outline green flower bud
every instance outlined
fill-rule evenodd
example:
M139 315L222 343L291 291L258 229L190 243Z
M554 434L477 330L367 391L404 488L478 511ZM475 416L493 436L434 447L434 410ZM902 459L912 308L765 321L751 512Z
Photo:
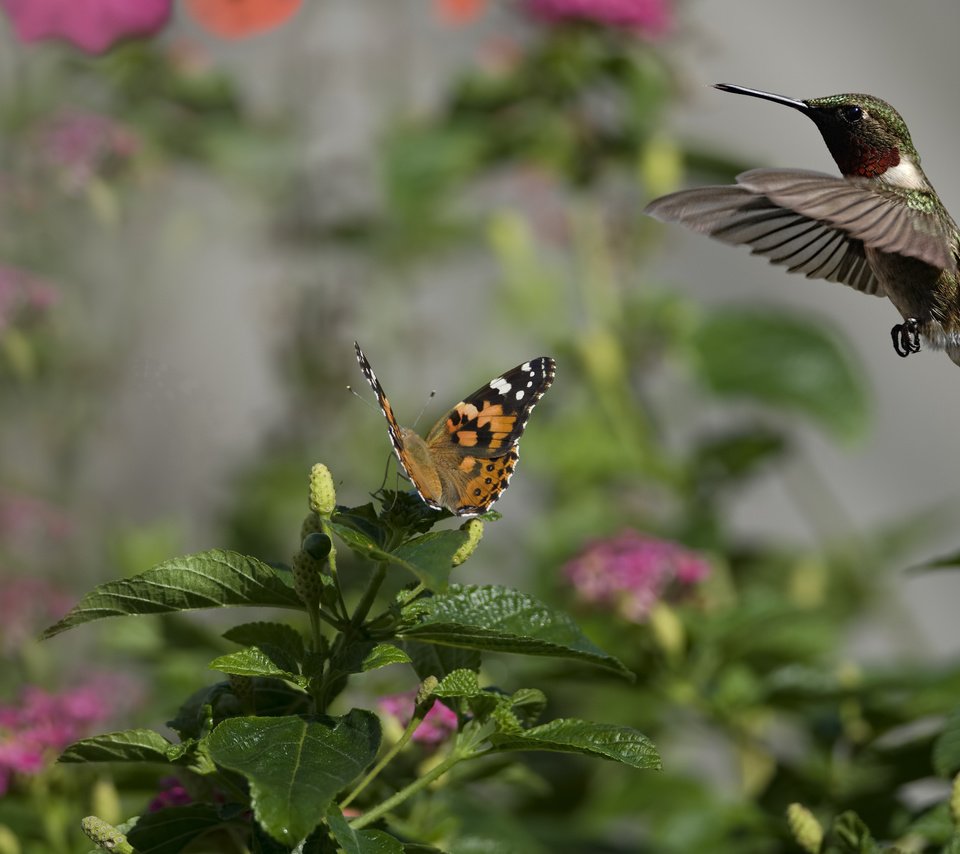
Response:
M311 511L304 519L301 526L300 535L301 542L311 534L322 532L322 526L320 516L315 512Z
M318 561L305 551L301 551L293 558L292 571L295 591L305 605L315 608L319 603L323 588L323 583L321 579L322 561Z
M653 636L660 647L668 658L675 661L682 655L686 645L686 633L682 622L674 609L661 601L656 604L651 608L648 619Z
M820 854L824 835L823 828L810 810L798 803L791 803L787 809L787 818L792 835L799 846L809 854Z
M479 519L473 518L461 525L460 530L467 533L467 539L461 546L454 555L452 559L452 564L455 568L465 562L472 554L481 540L483 533L483 522Z
M311 509L322 517L330 518L336 504L336 496L334 482L330 472L325 465L318 463L313 466L311 470L309 489L309 505Z
M431 697L439 684L437 677L431 675L425 678L419 688L415 701L417 706L419 706Z
M0 824L0 854L22 854L22 849L17 836L6 824Z
M81 820L81 827L90 840L103 850L111 851L115 854L134 854L134 850L125 837L118 829L96 816L89 816Z
M121 820L122 816L120 800L116 787L112 780L108 778L98 778L92 788L90 802L97 815L112 822Z

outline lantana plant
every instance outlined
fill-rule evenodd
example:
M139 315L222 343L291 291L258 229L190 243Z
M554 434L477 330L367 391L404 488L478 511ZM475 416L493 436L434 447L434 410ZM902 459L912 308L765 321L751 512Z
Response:
M409 842L445 844L443 829L430 839L417 839L412 815L443 788L469 785L458 766L489 762L500 772L517 751L558 751L605 759L643 770L660 768L659 754L643 733L629 727L572 719L543 720L548 697L538 688L503 689L484 678L483 653L492 652L567 659L633 678L621 662L592 643L569 616L520 591L501 586L453 582L480 543L485 519L474 518L454 529L432 530L449 513L429 509L415 494L381 490L373 502L357 507L337 506L331 472L319 463L310 472L309 508L291 565L272 565L243 554L216 549L167 561L137 576L100 585L45 633L49 638L93 620L214 608L277 608L301 617L302 629L290 621L260 620L234 625L223 636L239 648L210 662L225 678L187 698L170 724L177 741L147 728L110 733L76 741L60 757L66 763L152 763L166 767L163 790L147 812L116 829L93 815L83 825L91 839L112 850L178 851L194 840L217 837L219 850L401 852ZM414 694L380 698L381 716L355 702L371 672L392 664L410 668ZM409 583L393 594L383 592L390 574L403 574ZM411 765L408 750L421 750L424 761Z

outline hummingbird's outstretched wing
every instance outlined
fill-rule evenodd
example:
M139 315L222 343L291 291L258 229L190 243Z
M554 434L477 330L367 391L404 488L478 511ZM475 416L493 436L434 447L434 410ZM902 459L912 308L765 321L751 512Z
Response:
M943 270L957 271L953 234L949 232L949 219L937 215L936 202L922 194L909 195L904 190L858 179L850 179L801 170L756 169L740 174L735 185L698 188L670 194L650 203L644 211L659 220L677 222L730 244L749 244L753 251L808 277L842 282L866 293L883 295L882 288L867 262L864 247L915 257Z

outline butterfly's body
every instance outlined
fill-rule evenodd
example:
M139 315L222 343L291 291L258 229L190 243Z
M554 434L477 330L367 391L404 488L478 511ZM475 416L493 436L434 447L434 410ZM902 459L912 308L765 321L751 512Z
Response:
M365 377L373 389L388 425L388 431L398 460L424 502L436 509L446 509L458 516L472 516L487 511L506 489L518 459L517 446L530 412L552 382L555 374L555 361L548 357L540 357L517 366L479 389L457 404L422 438L413 430L400 426L377 378L359 345L355 344L359 364Z
M716 88L780 103L804 113L815 122L841 172L841 177L795 169L754 169L737 176L737 184L680 191L653 201L646 211L661 220L681 223L725 242L751 245L753 252L809 277L841 282L866 293L889 298L905 320L892 329L895 350L903 357L919 349L921 337L933 347L945 349L952 360L960 365L960 295L958 291L958 258L960 254L960 231L927 179L902 117L887 103L870 95L848 94L800 101L742 87L718 83Z

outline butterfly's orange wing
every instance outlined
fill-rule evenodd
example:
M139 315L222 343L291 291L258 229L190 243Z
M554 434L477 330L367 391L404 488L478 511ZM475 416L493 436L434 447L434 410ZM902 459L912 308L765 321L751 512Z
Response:
M494 379L454 406L431 430L425 440L397 423L389 402L363 351L355 344L358 361L364 376L373 389L387 422L389 435L399 461L422 499L436 509L446 508L458 516L469 516L484 512L498 499L507 486L518 459L517 445L530 413L555 377L555 361L549 357L540 357L521 364Z

